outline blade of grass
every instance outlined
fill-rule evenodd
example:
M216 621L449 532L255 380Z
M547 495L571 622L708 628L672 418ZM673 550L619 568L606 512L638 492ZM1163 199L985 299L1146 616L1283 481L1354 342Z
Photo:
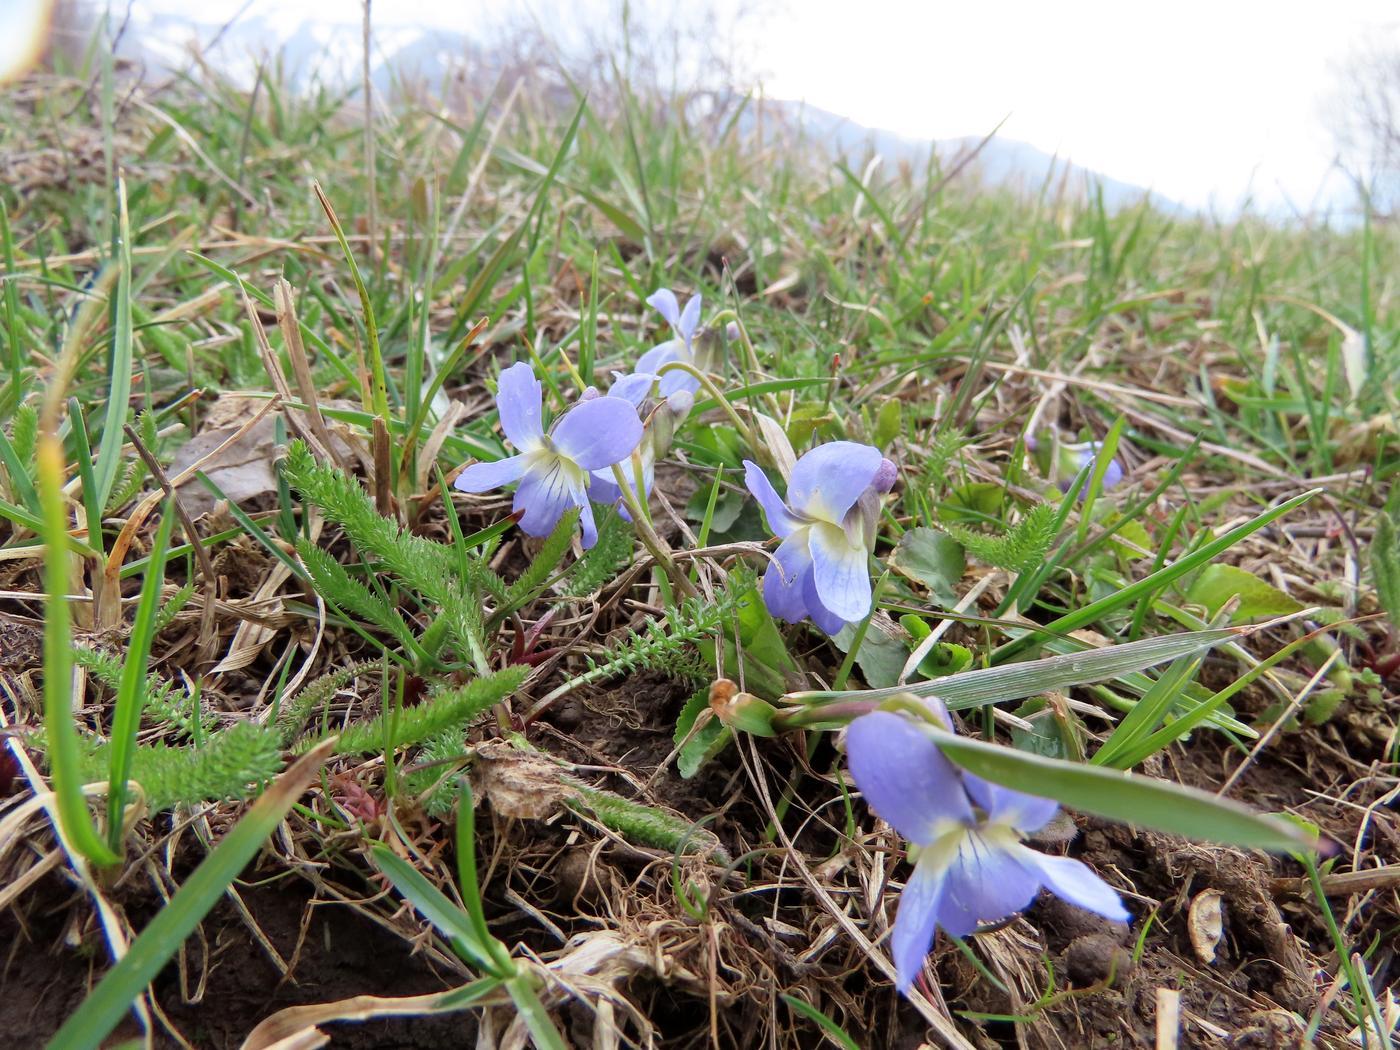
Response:
M830 1039L845 1050L859 1050L858 1045L850 1035L833 1020L814 1006L788 993L779 993L779 998L797 1013L818 1025Z
M1312 489L1298 495L1205 544L1185 557L1114 593L1055 620L1020 638L1005 644L994 651L991 658L993 663L1003 663L1035 645L1038 637L1043 634L1067 634L1093 623L1106 614L1138 600L1141 596L1152 592L1203 566L1225 550L1310 500L1322 490Z
M52 784L62 829L75 848L91 861L103 866L117 863L120 857L104 842L94 826L82 790L79 744L74 717L75 700L70 612L67 596L71 564L67 541L68 522L63 493L63 456L61 443L50 427L43 427L36 448L39 490L44 514L41 533L45 541L44 566L46 591L44 645L44 722Z
M150 565L144 577L131 633L128 642L112 718L108 775L108 846L113 853L120 854L122 846L123 814L127 798L128 781L144 700L149 659L165 576L165 560L176 516L172 496L166 501L150 554Z
M1000 667L982 668L924 682L875 689L843 691L830 690L789 693L782 698L785 703L810 704L846 699L878 701L904 693L922 697L937 696L954 709L1026 697L1053 690L1062 690L1142 670L1177 658L1201 652L1246 633L1248 629L1232 628L1209 631L1187 632Z
M514 975L514 963L508 973L503 975L488 941L483 941L469 914L447 897L414 867L386 846L377 843L370 851L373 862L405 899L427 919L449 942L462 957L488 974L506 978Z
M324 741L282 773L208 855L132 943L127 953L105 976L47 1044L49 1050L88 1050L99 1047L127 1010L244 869L312 781L335 744L334 738Z
M1239 804L1193 788L1132 774L1045 757L963 736L933 726L925 727L940 749L959 766L992 782L1025 791L1031 785L1037 795L1052 798L1071 808L1128 824L1223 844L1277 851L1311 849L1316 843L1297 825L1255 812Z
M114 253L118 261L118 277L111 303L111 348L108 358L108 388L105 419L94 473L96 488L94 502L98 508L104 508L116 480L124 438L123 426L129 411L133 362L133 335L131 304L131 284L132 274L130 230L125 181L118 177L116 185L118 215Z

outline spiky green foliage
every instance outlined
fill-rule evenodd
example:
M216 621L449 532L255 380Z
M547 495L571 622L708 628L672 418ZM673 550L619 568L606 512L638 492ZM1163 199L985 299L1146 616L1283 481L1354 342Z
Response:
M195 697L154 672L147 676L141 707L148 723L161 728L173 729L182 734L194 736L201 730L209 730L214 724L214 717L202 708ZM74 661L115 694L120 687L123 667L122 660L107 652L83 645L74 646Z
M419 743L435 735L463 726L518 689L528 673L528 667L513 666L458 687L445 690L425 699L415 706L381 713L373 718L329 731L326 735L339 734L336 754L368 754ZM322 737L300 741L294 749L300 753L315 745Z
M429 816L439 819L446 817L454 808L458 794L450 763L464 757L464 740L460 730L450 729L426 738L415 761L425 767L411 772L405 779L405 788L409 793L422 796L422 806Z
M200 745L173 746L160 742L135 748L129 777L142 787L150 811L160 811L178 804L248 798L281 769L280 743L276 732L252 722L243 722L209 735ZM106 777L109 745L105 742L92 746L83 757L84 776L91 781Z
M935 435L930 445L928 461L920 474L929 481L930 495L936 498L945 491L952 476L950 468L958 454L967 445L967 440L960 432L946 431Z
M16 457L21 464L31 465L34 461L38 428L38 411L34 406L25 404L19 407L15 412L10 425L10 442Z
M195 593L195 586L192 581L181 586L175 593L165 600L156 615L154 623L154 632L158 634L171 625L178 614L183 610Z
M501 586L488 586L486 578L496 576L481 560L459 557L458 550L409 533L379 513L360 484L339 470L316 462L306 445L298 441L291 444L282 470L289 483L347 533L355 548L397 579L447 625L447 629L467 652L481 654L483 629L480 594L500 590ZM332 582L342 596L349 598L348 577L338 575ZM324 561L320 567L331 572Z
M1055 507L1042 503L1029 508L1018 522L1001 535L989 535L955 524L946 524L946 529L971 555L987 564L1019 573L1033 570L1041 564L1055 539L1057 511Z
M309 502L320 508L329 520L342 527L360 552L373 558L417 593L439 602L456 598L461 588L452 581L457 568L454 552L450 548L407 532L379 513L360 484L339 470L317 462L303 442L295 441L289 447L283 470L288 482Z
M605 584L614 578L631 557L636 542L632 528L615 509L609 509L600 518L598 525L598 541L577 564L563 588L564 595L579 598L594 594Z
M608 659L599 664L587 656L589 669L572 681L575 686L641 670L660 670L680 679L697 679L706 673L695 659L690 647L718 630L726 613L733 607L734 599L727 597L709 604L698 599L686 600L669 613L664 621L648 620L641 631L628 631L625 637L612 646Z
M313 545L303 537L297 537L296 548L299 556L322 596L333 605L366 621L393 637L407 649L415 646L412 633L402 619L380 595L374 593L363 583L351 576L344 566L327 552Z
M1400 628L1400 537L1397 533L1396 520L1388 513L1384 511L1378 515L1370 550L1372 570L1379 599L1393 626Z
M729 859L712 833L665 810L630 801L613 793L575 784L576 798L569 803L571 807L588 812L600 822L632 842L675 853L711 856L723 863Z
M140 494L149 475L148 471L143 460L138 457L134 457L123 466L121 475L113 486L106 505L109 510L124 506ZM143 411L137 415L136 422L137 428L146 447L153 450L158 447L159 437L158 429L154 415L149 411Z
M565 513L545 540L529 565L508 588L504 605L505 610L513 610L525 604L537 595L556 571L570 547L579 516L576 508Z
M283 701L279 709L276 726L284 745L289 745L300 735L308 720L315 711L329 701L335 693L353 679L361 675L383 670L383 664L376 660L367 660L336 668L318 677L305 685L293 696Z

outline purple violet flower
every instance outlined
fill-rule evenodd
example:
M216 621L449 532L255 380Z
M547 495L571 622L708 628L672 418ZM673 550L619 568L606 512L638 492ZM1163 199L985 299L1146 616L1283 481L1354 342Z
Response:
M639 359L636 366L637 373L659 373L663 365L677 361L695 365L693 340L699 325L702 297L698 294L691 297L682 310L674 293L669 289L661 288L645 300L662 315L672 328L675 337L652 348ZM699 380L687 372L680 370L673 370L661 376L659 392L664 399L682 391L693 396L700 386Z
M1102 445L1097 441L1060 445L1060 466L1069 476L1058 483L1061 491L1067 492L1080 472L1088 468L1092 469ZM1121 482L1124 476L1123 468L1116 458L1109 462L1102 480L1101 491L1107 491ZM1087 477L1078 494L1078 499L1082 501L1087 497L1090 482Z
M846 744L849 770L870 807L910 842L909 858L916 865L900 899L891 944L899 991L906 992L920 971L938 927L959 938L973 934L980 921L998 921L1026 908L1043 887L1070 903L1120 923L1132 919L1116 892L1085 864L1072 858L1043 854L1021 843L1023 837L1044 827L1057 814L1057 803L990 783L956 768L914 720L888 711L873 711L854 720L847 730ZM940 702L937 712L948 726L952 724Z
M845 624L863 619L870 611L873 597L867 560L874 545L881 495L892 487L897 471L873 446L838 440L815 447L797 460L789 480L786 502L776 493L764 471L751 461L744 461L746 485L761 505L771 529L782 541L764 575L763 596L770 613L792 624L808 617L827 635L836 635Z
M596 542L597 532L587 490L590 473L627 460L643 435L635 404L618 397L604 396L579 401L560 416L547 434L542 425L543 390L530 365L520 362L501 372L496 400L503 432L520 454L499 461L473 463L456 478L457 489L476 494L519 481L513 504L514 512L524 512L518 524L529 536L547 536L570 506L579 507L585 550Z

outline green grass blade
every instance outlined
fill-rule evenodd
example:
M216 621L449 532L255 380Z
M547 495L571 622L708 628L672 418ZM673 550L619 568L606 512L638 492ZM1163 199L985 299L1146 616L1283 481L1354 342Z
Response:
M506 974L511 973L515 967L506 947L491 934L487 925L481 899L476 862L474 822L475 809L469 781L464 777L461 781L461 793L459 798L456 840L459 881L466 913L479 941L487 948L497 963L496 972Z
M1061 690L1108 679L1204 651L1248 632L1237 629L1221 629L1155 637L1137 642L1057 656L1001 667L983 668L925 682L868 690L797 692L783 696L784 702L809 704L844 699L879 701L905 692L921 697L938 696L953 709L1022 698L1053 690Z
M525 1021L537 1050L569 1050L568 1045L552 1020L537 993L528 973L523 972L506 982L506 987L518 1011Z
M119 268L111 311L112 345L109 361L109 383L105 418L97 460L94 471L96 486L95 502L97 507L105 508L119 469L124 436L123 426L129 411L133 362L134 337L131 304L131 235L124 178L117 180L117 237L116 252Z
M1311 849L1315 844L1298 826L1252 811L1237 803L1191 788L1143 776L1049 758L978 740L929 726L925 727L942 751L960 767L995 783L1054 799L1071 808L1133 825L1229 845L1277 851Z
M46 592L44 644L44 722L52 784L63 833L80 853L100 866L116 863L120 858L101 838L92 821L82 789L79 744L74 718L74 685L71 624L67 594L71 568L68 547L68 518L62 490L64 473L61 443L52 432L40 433L36 450L39 488L44 514L41 533L45 541L44 572Z
M318 184L313 184L313 189L326 214L346 261L362 307L368 351L373 413L383 419L387 427L390 420L386 376L372 300L338 217L329 199Z
M858 1045L851 1036L834 1021L813 1005L788 993L779 993L779 998L797 1013L818 1025L831 1040L846 1050L860 1050Z
M220 487L202 471L195 471L195 477L217 498L225 502L232 517L250 536L256 540L299 579L311 584L311 580L299 562L286 553L235 501L229 500Z
M1090 625L1106 614L1138 600L1142 595L1150 593L1203 566L1236 543L1256 532L1305 503L1323 490L1313 489L1300 494L1203 545L1192 553L1115 593L1063 616L1027 635L1000 647L992 655L993 663L1001 663L1035 645L1039 634L1066 634Z
M3 298L6 316L6 330L9 346L9 364L10 372L3 401L0 401L0 415L10 415L23 399L23 385L25 358L19 310L18 291L14 279L8 279L4 281ZM10 277L16 273L14 246L8 211L4 198L0 196L0 259L4 265L5 274Z
M165 561L176 515L172 497L167 499L150 554L150 566L145 574L124 661L112 719L108 783L108 845L112 852L120 855L123 823L122 818L127 798L128 779L143 707L150 652L161 602L161 591L165 576Z
M500 976L499 967L489 946L482 941L468 913L444 895L415 868L384 845L378 844L370 850L374 863L404 897L411 904L448 940L462 957L486 973Z
M101 522L102 522L103 505L98 496L89 436L79 400L71 397L68 402L70 423L74 446L75 458L81 484L87 523L89 541L98 552L104 551Z
M1090 760L1092 764L1126 768L1121 761L1122 754L1159 728L1185 687L1195 676L1203 659L1200 655L1180 657L1167 668L1143 697L1120 721L1108 738Z
M127 953L107 974L47 1044L49 1050L86 1050L99 1046L146 987L245 868L312 780L334 746L329 739L288 768L219 842L174 895L130 945Z

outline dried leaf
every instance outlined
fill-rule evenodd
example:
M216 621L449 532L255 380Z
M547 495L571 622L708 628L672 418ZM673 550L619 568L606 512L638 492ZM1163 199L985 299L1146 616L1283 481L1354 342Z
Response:
M494 811L505 817L540 820L552 815L573 792L565 788L560 781L560 767L548 758L517 749L507 742L497 740L484 742L476 750L472 770L473 792L475 796L488 798Z

